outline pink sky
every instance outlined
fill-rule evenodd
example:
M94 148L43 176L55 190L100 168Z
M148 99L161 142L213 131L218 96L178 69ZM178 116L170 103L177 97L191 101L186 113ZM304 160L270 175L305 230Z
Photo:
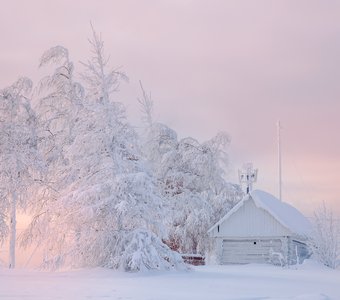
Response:
M323 1L212 1L189 0L149 1L65 1L17 1L13 0L2 3L0 14L0 88L8 85L20 75L26 75L37 81L41 73L37 68L39 57L46 48L60 44L68 48L75 62L86 59L89 53L87 38L90 34L90 20L103 36L107 54L110 54L112 66L122 66L130 78L130 83L122 86L121 91L116 97L127 105L131 121L139 125L139 114L136 99L139 95L138 80L142 80L146 89L151 90L155 104L155 115L157 121L166 123L178 131L180 137L192 136L202 141L211 137L219 131L227 131L232 138L230 153L231 167L228 178L236 182L237 169L245 162L252 161L259 170L258 182L255 186L277 195L276 131L275 123L280 118L283 128L283 199L293 204L308 214L323 200L333 205L340 214L340 140L338 131L340 127L340 2L331 0Z

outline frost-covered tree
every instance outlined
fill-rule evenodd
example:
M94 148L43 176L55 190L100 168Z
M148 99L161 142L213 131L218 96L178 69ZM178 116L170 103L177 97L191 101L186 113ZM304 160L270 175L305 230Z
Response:
M143 149L145 155L156 177L163 196L167 199L168 218L170 235L168 242L172 248L185 253L199 253L204 254L208 249L209 245L207 231L210 226L230 210L233 205L240 200L242 193L238 186L227 183L224 178L224 171L227 166L227 158L226 147L229 143L229 137L224 133L220 133L207 142L201 143L190 137L178 140L177 133L166 125L154 122L152 116L152 109L153 103L150 95L146 93L142 85L142 98L137 100L140 104L146 126Z
M228 140L226 135L221 133L211 140L201 144L195 139L190 137L179 140L176 144L174 151L169 151L163 156L161 166L161 175L164 179L165 183L165 188L170 193L172 188L176 189L173 193L180 193L183 188L191 191L200 192L204 191L208 189L216 193L222 188L225 181L222 176L224 172L220 165L223 160L219 157L226 154L222 149L227 144ZM216 145L215 140L220 140L221 145Z
M180 247L180 252L198 253L205 254L208 250L209 245L207 233L210 226L224 215L240 198L241 192L236 186L226 183L223 177L223 169L221 168L219 155L221 155L218 149L214 148L216 139L221 138L218 136L211 140L201 144L196 140L192 138L186 138L179 141L175 151L164 156L162 162L161 170L162 170L164 190L169 200L169 204L173 213L172 219L171 236Z
M82 76L86 84L87 88L88 95L88 99L106 103L110 101L110 95L118 90L121 80L126 80L127 82L128 78L124 72L119 71L119 68L113 69L108 69L108 63L109 59L105 57L104 52L104 43L100 35L98 35L92 27L92 37L89 41L91 48L91 52L92 56L86 63L82 63L85 68L85 70Z
M64 163L62 155L63 151L63 147L71 143L74 137L73 128L78 120L77 115L83 104L84 92L83 88L79 83L75 81L74 74L74 66L69 57L69 53L67 49L61 46L55 46L44 52L40 60L40 68L49 64L54 64L55 69L53 73L43 78L39 83L38 89L37 110L39 118L40 138L40 146L44 152L47 164Z
M318 260L323 264L331 268L337 268L340 263L340 222L333 214L332 210L326 207L325 203L315 212L313 220L314 230L311 242L312 249L314 254Z
M139 81L140 86L142 93L142 98L137 98L138 101L140 105L140 109L142 114L142 118L143 122L148 126L146 127L151 127L153 124L153 102L151 97L151 93L148 94L145 90L143 86L141 81Z
M27 78L21 78L8 88L0 90L0 205L1 209L0 218L0 242L4 240L8 232L10 236L10 254L9 267L14 269L15 265L16 231L16 214L18 209L25 209L31 195L29 191L35 184L38 178L37 174L44 168L37 149L36 118L35 114L31 107L29 97L32 86L31 80ZM4 221L4 217L9 218L9 230Z
M54 222L53 215L55 211L60 211L55 208L60 197L60 191L71 183L71 179L69 173L70 163L66 155L66 149L73 141L76 134L74 130L75 125L79 120L78 113L82 106L84 92L82 86L74 79L74 68L73 64L70 60L68 50L61 46L55 46L44 52L40 60L40 67L52 64L55 68L51 75L46 76L39 82L36 94L36 108L38 120L38 147L46 164L47 171L35 196L29 207L32 217L32 221L29 227L22 236L21 242L24 247L34 242L41 245L46 244L44 241L50 238L49 228L53 226Z
M138 136L127 120L124 107L121 103L112 101L112 92L116 90L121 74L114 71L106 71L108 62L103 56L103 43L94 31L91 41L93 57L84 65L86 69L82 77L85 81L86 90L85 94L86 100L77 110L76 119L72 118L72 130L60 152L63 163L57 165L58 173L63 180L58 186L56 193L46 201L46 205L39 207L31 226L25 237L25 241L36 240L43 235L45 251L44 263L53 268L63 265L82 266L107 266L132 271L153 268L162 269L180 267L183 263L180 257L168 248L161 240L167 236L163 224L162 200L151 173L146 169L138 145Z

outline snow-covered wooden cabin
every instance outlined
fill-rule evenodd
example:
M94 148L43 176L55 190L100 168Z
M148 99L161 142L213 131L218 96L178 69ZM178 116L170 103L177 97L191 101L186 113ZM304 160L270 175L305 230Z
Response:
M208 231L209 235L215 239L216 246L215 250L217 259L220 264L264 263L283 264L293 264L300 263L310 255L306 241L311 232L311 224L299 211L290 205L279 200L273 196L263 191L255 190L245 196L242 200Z

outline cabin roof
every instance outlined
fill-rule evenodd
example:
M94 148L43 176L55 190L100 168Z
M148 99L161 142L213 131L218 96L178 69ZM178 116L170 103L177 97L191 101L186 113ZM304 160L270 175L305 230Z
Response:
M305 236L309 236L311 233L311 229L312 227L308 219L300 212L297 209L290 205L277 199L277 198L270 194L266 192L259 190L255 190L247 195L236 205L219 221L215 225L210 228L208 232L210 232L219 225L220 225L233 215L238 209L243 206L246 201L253 200L255 204L255 206L266 211L271 215L282 225L294 234Z

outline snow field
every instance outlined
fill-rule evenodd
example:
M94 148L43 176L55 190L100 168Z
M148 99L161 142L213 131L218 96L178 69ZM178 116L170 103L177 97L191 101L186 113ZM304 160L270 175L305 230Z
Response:
M269 265L200 266L194 268L190 271L185 271L133 273L124 273L107 269L95 269L54 272L47 272L28 270L16 270L0 269L0 299L9 299L13 300L26 299L42 299L46 300L63 299L69 300L86 299L115 299L146 300L179 300L184 299L207 300L223 300L232 299L239 300L254 299L281 300L285 299L296 300L335 300L340 299L340 271L328 269L312 262L308 261L297 269L284 269Z

